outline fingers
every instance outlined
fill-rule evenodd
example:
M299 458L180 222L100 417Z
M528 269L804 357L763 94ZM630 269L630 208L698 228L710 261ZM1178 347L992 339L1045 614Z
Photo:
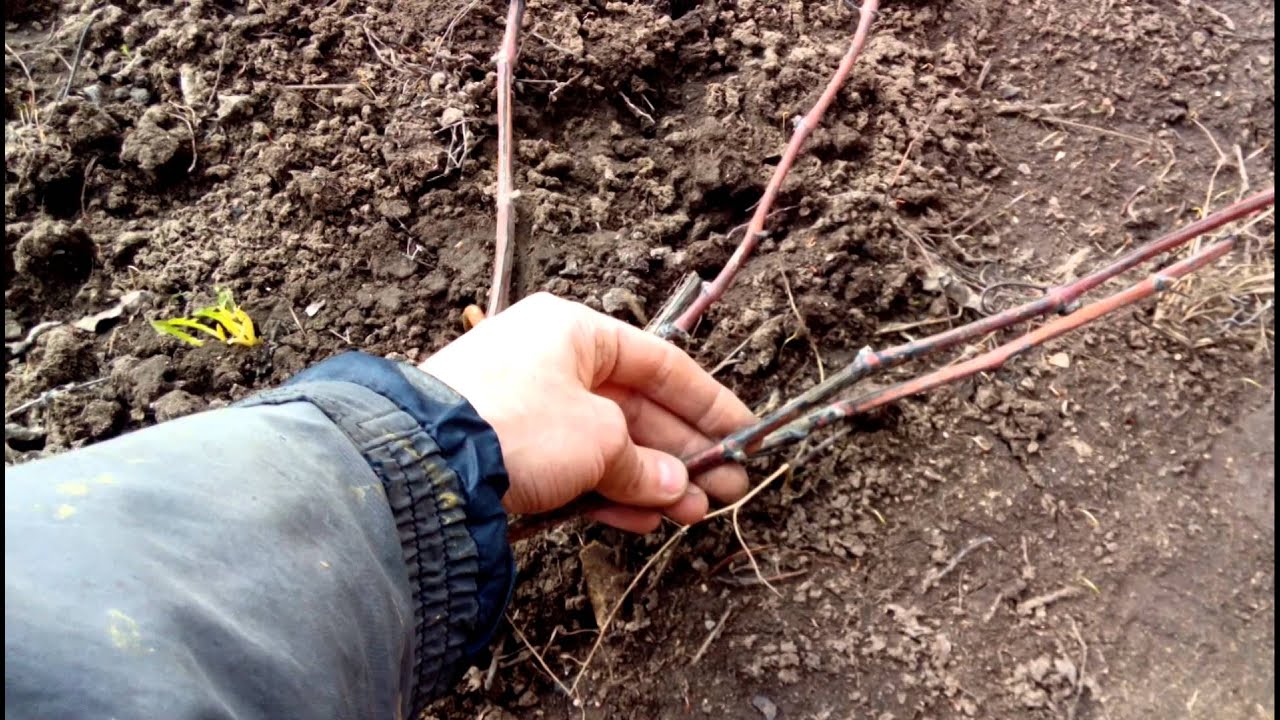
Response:
M589 512L586 516L593 520L622 530L639 534L646 534L654 531L660 526L662 515L661 511L614 505Z
M706 435L720 437L752 423L755 418L749 409L731 392L698 366L694 360L678 348L654 335L599 314L593 313L598 319L592 329L594 350L593 389L608 383L632 389L648 397Z
M591 396L591 402L597 406L595 431L597 435L595 439L603 458L603 469L596 491L607 498L618 503L632 506L661 508L673 505L683 497L689 484L687 471L679 458L660 450L637 445L629 433L625 416L620 407L608 399L598 396Z
M674 505L663 510L658 510L621 505L612 505L587 512L586 516L596 521L630 532L644 534L654 531L659 527L663 514L682 525L689 525L697 522L705 516L708 509L708 500L706 495L695 486L691 485L689 492Z
M598 394L611 400L621 408L632 440L637 444L653 448L680 457L685 457L712 444L713 440L684 421L662 406L633 390L615 385L606 385L597 390ZM727 503L737 500L748 490L748 479L744 468L734 464L724 464L693 479L698 485L718 501ZM677 521L686 522L672 515Z

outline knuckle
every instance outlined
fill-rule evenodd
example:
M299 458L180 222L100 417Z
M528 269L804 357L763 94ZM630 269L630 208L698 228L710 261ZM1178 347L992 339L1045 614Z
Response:
M596 418L602 435L601 440L601 447L606 451L606 455L612 460L625 451L629 443L629 428L625 412L619 405L611 401L606 400Z

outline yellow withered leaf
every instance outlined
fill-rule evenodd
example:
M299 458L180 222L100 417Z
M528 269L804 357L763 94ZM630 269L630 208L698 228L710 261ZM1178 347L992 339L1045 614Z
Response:
M259 343L253 321L249 315L235 304L230 290L218 289L218 305L200 308L192 312L191 316L152 321L151 325L158 332L169 335L197 347L202 346L204 341L185 331L185 328L207 334L227 344L253 347ZM199 319L211 321L203 324Z

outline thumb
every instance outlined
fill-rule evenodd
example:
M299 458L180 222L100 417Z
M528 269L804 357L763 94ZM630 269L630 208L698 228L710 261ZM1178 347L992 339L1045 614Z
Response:
M683 498L689 485L688 473L681 459L662 451L636 445L628 432L624 421L619 430L611 430L600 446L604 452L604 473L596 489L598 493L615 502L635 507L666 508Z

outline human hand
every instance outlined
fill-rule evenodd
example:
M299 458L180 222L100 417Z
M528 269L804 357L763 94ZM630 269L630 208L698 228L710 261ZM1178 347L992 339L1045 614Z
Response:
M530 514L554 510L593 489L615 504L589 513L594 519L629 531L646 533L657 528L663 514L686 525L702 518L709 508L708 493L724 503L739 499L747 490L746 470L732 463L710 470L691 483L681 457L755 421L748 408L679 349L653 335L580 305L543 293L529 297L484 322L418 366L464 396L496 431L511 484L503 502L509 513Z

